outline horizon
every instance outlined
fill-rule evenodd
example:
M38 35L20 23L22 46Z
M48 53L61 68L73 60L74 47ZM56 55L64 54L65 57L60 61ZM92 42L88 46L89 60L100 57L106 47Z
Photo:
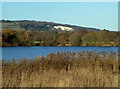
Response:
M76 2L78 3L72 2L36 2L38 3L34 2L30 3L30 2L6 2L2 3L2 14L3 18L1 19L8 20L26 20L35 21L50 22L57 23L74 25L83 27L94 28L103 30L104 29L111 31L118 31L118 12L118 6L117 2ZM72 6L74 7L71 7Z

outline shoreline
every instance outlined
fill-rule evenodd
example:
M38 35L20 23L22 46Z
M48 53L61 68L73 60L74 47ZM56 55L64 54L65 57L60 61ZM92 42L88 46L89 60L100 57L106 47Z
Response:
M120 46L0 46L1 47L120 47Z

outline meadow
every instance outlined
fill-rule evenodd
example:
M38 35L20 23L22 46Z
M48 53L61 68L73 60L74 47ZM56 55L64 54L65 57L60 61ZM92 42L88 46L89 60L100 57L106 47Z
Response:
M117 87L118 85L118 72L119 68L118 59L119 55L116 54L116 52L112 52L112 50L110 53L104 52L96 52L94 51L90 52L86 51L88 52L81 51L76 53L72 52L64 52L60 51L62 52L52 53L51 53L45 57L41 56L40 57L36 56L35 59L24 59L26 58L20 59L14 59L11 61L7 59L2 60L2 87Z

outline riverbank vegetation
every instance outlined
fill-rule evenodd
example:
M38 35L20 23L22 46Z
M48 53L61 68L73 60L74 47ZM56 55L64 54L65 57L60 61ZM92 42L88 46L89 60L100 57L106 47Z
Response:
M119 46L118 42L119 40L118 41L119 36L119 32L114 32L106 30L96 31L92 31L88 32L87 30L83 29L84 30L70 31L44 31L34 30L36 31L32 30L15 30L8 28L7 29L3 29L2 32L2 46L8 47L15 46Z
M12 61L6 60L4 59L2 62L2 80L3 78L2 85L4 87L117 87L118 85L118 70L119 66L118 61L118 57L116 53L114 52L106 53L108 52L100 52L96 53L95 51L93 52L85 52L81 51L76 53L72 52L64 52L60 51L62 52L52 53L44 57L43 56L37 57L34 58L36 59L13 59Z

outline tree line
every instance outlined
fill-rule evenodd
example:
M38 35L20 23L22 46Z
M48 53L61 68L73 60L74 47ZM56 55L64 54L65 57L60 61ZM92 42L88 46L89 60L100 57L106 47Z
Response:
M86 30L80 30L71 32L67 31L57 32L59 31L43 31L35 30L37 31L27 30L14 30L9 28L7 29L3 29L2 32L2 46L8 46L6 47L13 46L98 46L107 45L114 46L118 46L118 43L119 39L118 41L119 35L117 34L119 34L118 32L114 32L105 30L102 30L97 32L93 31L89 32Z

